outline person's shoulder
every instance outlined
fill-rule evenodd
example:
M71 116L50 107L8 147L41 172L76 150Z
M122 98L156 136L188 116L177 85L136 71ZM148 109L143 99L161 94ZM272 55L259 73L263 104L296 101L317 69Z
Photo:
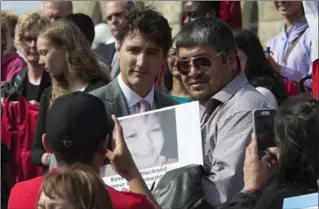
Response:
M114 97L114 88L119 88L119 86L116 86L115 83L116 81L114 80L112 81L106 85L105 85L94 90L89 92L91 94L101 99L112 98Z
M87 91L88 91L90 92L105 86L109 83L109 81L101 80L96 80L92 81L88 87Z
M126 192L118 191L108 186L106 186L106 188L111 198L114 208L121 209L152 209L154 208L152 204L148 201L145 195L133 193L131 192Z
M250 84L246 84L243 88L238 91L234 97L234 102L232 103L238 111L250 111L255 109L266 108L271 108L271 106L267 100L267 98L257 91L255 87L254 87Z
M40 176L29 180L17 183L11 190L9 199L8 208L22 209L29 208L34 208L36 203L36 200L38 196L38 192L40 188L43 178L44 177Z
M35 187L41 184L43 179L43 176L41 176L31 179L25 181L19 182L16 184L15 185L12 189L12 191L18 191L26 188L30 188Z

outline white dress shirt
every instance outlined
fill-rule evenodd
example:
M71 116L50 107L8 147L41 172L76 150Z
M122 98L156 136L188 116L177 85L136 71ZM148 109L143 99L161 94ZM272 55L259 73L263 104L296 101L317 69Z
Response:
M117 77L119 84L120 87L123 93L131 115L139 113L139 108L138 104L140 100L146 100L150 105L152 110L155 109L156 109L154 99L154 85L153 87L149 93L143 98L133 91L124 83L122 79L121 75L120 73L118 77Z

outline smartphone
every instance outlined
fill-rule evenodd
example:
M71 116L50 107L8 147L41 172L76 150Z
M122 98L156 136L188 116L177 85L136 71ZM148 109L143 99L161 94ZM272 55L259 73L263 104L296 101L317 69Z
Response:
M258 145L258 150L261 152L267 151L267 148L271 147L275 147L275 141L274 124L274 120L277 112L276 109L257 109L253 111L253 130L257 137Z

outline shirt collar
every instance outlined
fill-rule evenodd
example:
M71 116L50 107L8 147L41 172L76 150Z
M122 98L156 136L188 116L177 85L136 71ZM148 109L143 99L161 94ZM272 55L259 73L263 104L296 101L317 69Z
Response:
M229 83L221 90L212 97L212 99L215 99L223 103L226 103L233 95L237 93L239 89L241 89L244 85L249 83L247 79L244 75L240 74L241 75L238 75Z
M287 30L285 26L286 25L282 26L282 30L283 38L287 38L291 37L292 32L293 33L297 33L297 34L301 31L307 28L308 26L309 28L308 23L305 17L297 21L291 26L290 26Z
M140 100L144 99L145 100L149 103L151 107L153 106L154 96L154 85L153 87L149 93L143 98L141 97L132 90L123 82L121 74L121 72L117 78L119 83L119 85L123 93L129 108L130 108L137 104Z

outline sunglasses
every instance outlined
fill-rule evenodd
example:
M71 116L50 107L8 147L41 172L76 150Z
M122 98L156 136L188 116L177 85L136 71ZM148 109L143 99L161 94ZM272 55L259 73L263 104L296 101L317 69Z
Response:
M184 75L188 75L190 71L192 65L198 70L202 72L203 72L211 68L212 66L212 61L218 58L224 52L220 52L219 54L214 57L202 56L197 57L189 59L187 59L177 60L176 65L177 69L180 73Z

